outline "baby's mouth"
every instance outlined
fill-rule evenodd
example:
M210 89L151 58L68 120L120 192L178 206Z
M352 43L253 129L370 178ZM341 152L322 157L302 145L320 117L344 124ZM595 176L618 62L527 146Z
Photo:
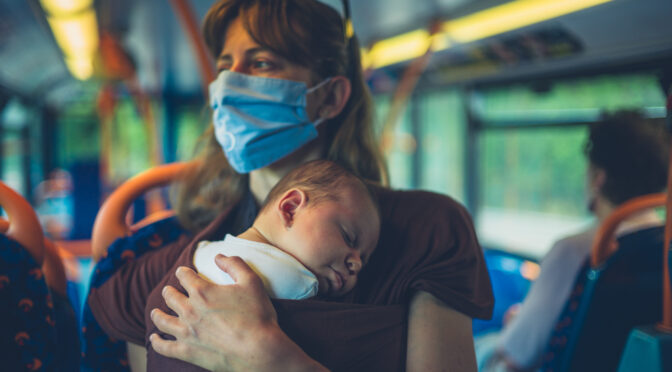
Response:
M334 273L335 274L333 279L329 277L330 287L330 292L335 292L340 291L343 287L345 282L344 278L342 274L336 270L332 268L332 269Z

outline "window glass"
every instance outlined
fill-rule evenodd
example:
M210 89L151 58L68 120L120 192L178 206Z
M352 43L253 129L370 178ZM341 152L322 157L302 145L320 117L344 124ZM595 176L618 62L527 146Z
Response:
M96 159L100 156L100 129L99 120L93 104L86 102L74 103L65 108L58 118L58 140L56 144L61 167L67 167L72 163L83 159L87 160Z
M413 135L410 116L408 106L400 116L396 124L387 136L383 131L383 124L389 111L391 104L391 98L388 96L380 96L375 98L376 120L376 134L382 143L389 173L390 182L390 186L394 188L405 189L411 188L414 184L413 175L413 156L417 148L417 141Z
M484 245L521 253L540 258L556 240L583 228L593 220L586 209L585 192L586 163L582 151L586 135L586 126L558 125L552 124L585 123L597 120L602 110L639 109L653 117L664 116L664 97L655 76L643 74L624 76L604 76L557 82L545 87L518 85L478 91L470 98L472 109L484 127L479 133L478 185L479 189L476 224L479 237Z
M26 196L26 186L24 180L23 158L24 154L23 145L23 141L20 135L20 131L14 130L5 130L2 133L2 142L1 146L2 152L2 180L6 185L22 195Z
M193 158L196 144L201 135L204 133L209 123L209 110L197 105L181 107L177 114L177 156L178 160L189 160Z
M601 110L612 110L626 108L642 109L652 116L661 118L665 113L665 98L655 75L646 74L619 76L602 76L550 83L542 86L538 84L534 86L521 84L479 91L472 98L472 104L478 116L489 125L527 124L593 121L599 117Z
M464 110L461 97L457 90L449 90L440 92L425 94L417 101L420 111L420 136L421 140L419 148L420 164L420 172L419 188L446 194L460 201L464 201L464 163L465 125Z
M110 131L110 139L108 163L108 173L110 184L117 184L149 168L150 164L150 146L148 133L148 129L142 119L138 114L135 104L129 99L119 101L116 107L111 130Z
M582 154L586 128L582 127L559 127L485 131L479 138L480 154L478 174L480 184L479 207L477 213L477 230L484 245L514 251L535 257L541 257L555 240L584 226L591 221L586 209L585 192L586 163Z

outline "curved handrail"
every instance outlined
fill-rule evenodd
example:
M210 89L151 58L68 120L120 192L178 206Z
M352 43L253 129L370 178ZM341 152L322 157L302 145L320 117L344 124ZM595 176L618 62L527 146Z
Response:
M0 182L0 204L6 212L9 218L9 222L2 223L6 226L6 235L18 242L25 247L39 266L41 266L44 260L44 236L41 225L35 212L30 204L19 194L2 182Z
M664 206L666 201L666 193L658 193L641 196L630 200L624 203L611 213L600 226L598 230L592 246L591 261L591 267L595 268L600 265L617 250L618 246L614 238L614 234L620 223L635 213L651 208Z
M130 235L132 230L125 220L126 213L133 201L149 189L164 186L169 184L188 168L194 166L196 162L176 162L155 167L138 174L125 182L112 193L103 204L98 213L95 220L92 233L92 255L94 260L98 261L106 256L109 245L119 238Z
M44 239L45 255L42 267L42 269L44 276L49 288L55 291L63 296L67 296L67 281L65 267L62 260L57 246L48 239Z

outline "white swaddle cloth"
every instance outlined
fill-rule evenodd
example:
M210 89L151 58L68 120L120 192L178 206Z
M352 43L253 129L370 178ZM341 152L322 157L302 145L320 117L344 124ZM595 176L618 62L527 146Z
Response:
M227 234L224 240L215 242L205 241L199 242L193 257L193 262L199 274L213 283L221 285L234 284L233 278L217 266L214 260L217 254L222 254L226 256L237 256L243 259L260 277L267 292L271 298L300 300L315 296L318 291L318 281L314 274L293 257L281 250L268 244L243 239Z

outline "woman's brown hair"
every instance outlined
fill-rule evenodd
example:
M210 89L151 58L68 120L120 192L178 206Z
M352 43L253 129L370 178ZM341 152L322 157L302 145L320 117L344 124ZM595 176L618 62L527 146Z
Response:
M241 15L244 27L255 42L291 62L309 68L320 79L336 76L347 76L352 86L350 98L340 114L324 124L324 143L328 144L324 157L339 164L365 180L379 183L386 182L386 174L382 155L374 137L372 122L372 100L363 76L359 47L356 37L346 37L343 20L335 9L316 0L221 0L212 6L206 15L203 27L205 41L213 56L218 57L224 44L227 29L232 21ZM200 141L199 165L186 174L176 194L175 208L182 224L193 232L203 228L227 207L237 202L248 186L248 176L237 174L229 165L210 125Z

